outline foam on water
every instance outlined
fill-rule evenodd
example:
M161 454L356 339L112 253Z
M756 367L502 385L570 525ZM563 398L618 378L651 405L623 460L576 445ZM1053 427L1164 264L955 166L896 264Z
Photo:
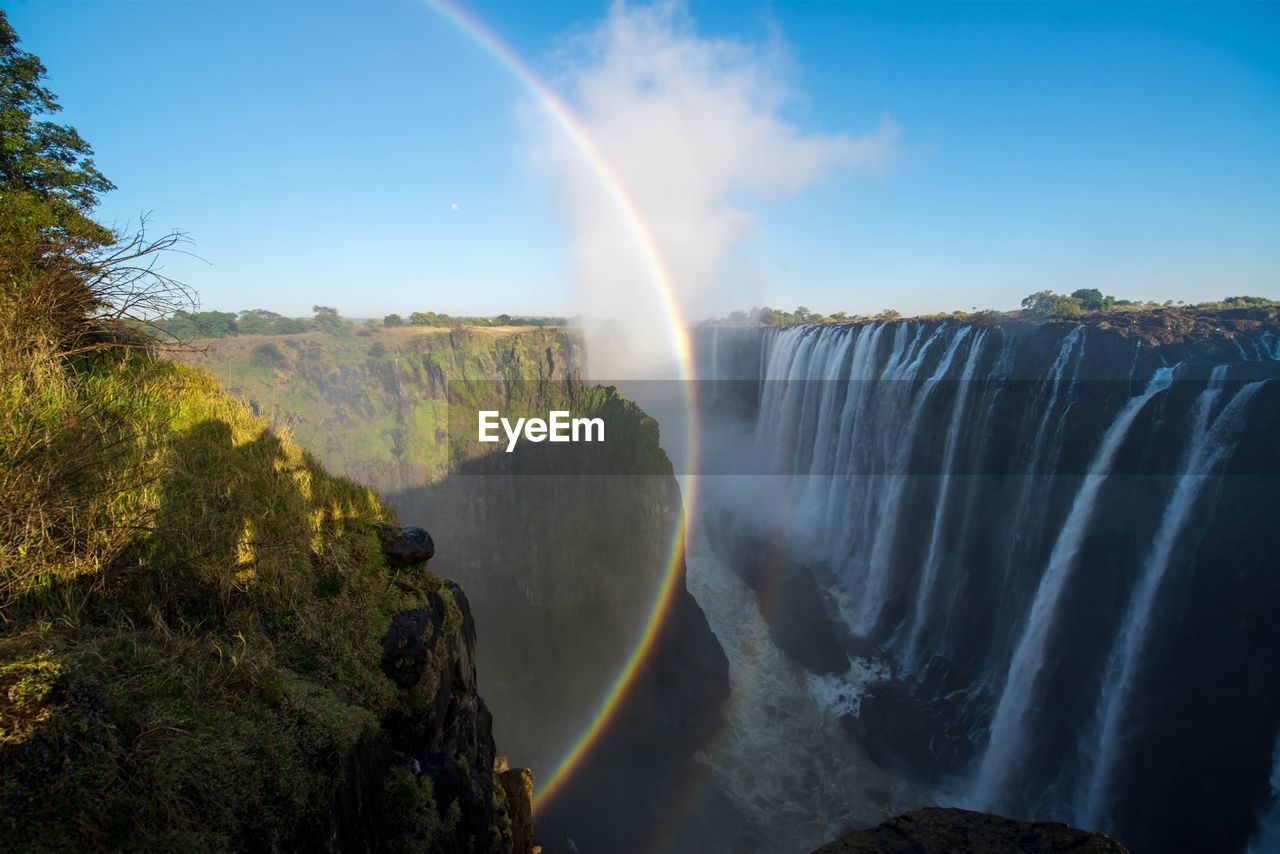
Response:
M843 674L820 674L806 673L806 680L809 692L819 707L838 720L847 715L857 716L861 709L861 701L867 687L878 682L887 681L892 676L890 666L882 660L863 657L850 657L849 669Z
M808 850L831 839L852 825L872 826L899 809L907 799L899 784L874 764L840 727L838 710L855 704L861 686L881 676L876 666L853 661L848 675L831 683L830 692L816 690L804 670L790 661L773 643L753 593L700 537L694 536L687 547L688 587L703 609L729 660L731 696L724 733L702 759L711 765L710 782L743 807L772 850Z

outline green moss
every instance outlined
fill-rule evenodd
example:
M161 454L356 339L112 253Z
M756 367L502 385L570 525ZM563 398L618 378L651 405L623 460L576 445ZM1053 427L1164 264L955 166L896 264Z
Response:
M415 776L405 767L396 767L390 771L386 793L388 814L392 817L386 842L386 850L400 854L415 854L419 852L432 850L443 834L443 822L435 804L430 779L424 776Z

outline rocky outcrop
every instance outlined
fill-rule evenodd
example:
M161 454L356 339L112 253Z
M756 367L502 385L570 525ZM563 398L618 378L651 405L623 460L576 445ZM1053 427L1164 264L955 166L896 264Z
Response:
M528 769L522 768L510 769L506 757L500 756L496 758L494 772L505 794L511 826L511 854L540 854L542 847L534 845L533 801L533 781L532 772Z
M390 569L401 569L425 563L435 555L434 541L427 531L419 527L399 527L387 524L378 523L374 527L380 541L382 552Z
M1125 854L1127 849L1103 834L1081 830L1057 822L1027 822L954 808L924 808L892 818L875 827L855 832L817 849L814 854L1049 854Z
M396 613L381 642L383 671L408 699L403 712L383 721L378 737L360 746L346 761L331 814L319 840L303 834L298 849L320 848L329 852L368 852L386 850L428 850L442 854L533 854L532 775L527 769L509 769L505 759L497 757L492 732L492 718L477 689L475 660L476 630L467 597L458 585L446 581L436 589L420 589L409 581L397 579L394 583L407 596L420 596L421 605ZM424 529L378 525L377 529L389 566L412 565L424 561L433 541Z

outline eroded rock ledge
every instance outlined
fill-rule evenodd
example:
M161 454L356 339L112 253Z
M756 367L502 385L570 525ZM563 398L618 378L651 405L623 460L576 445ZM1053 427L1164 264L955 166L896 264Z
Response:
M896 816L875 827L852 833L817 849L813 854L947 854L1097 854L1128 854L1127 849L1103 834L1081 830L1058 822L1026 822L962 809L929 807Z

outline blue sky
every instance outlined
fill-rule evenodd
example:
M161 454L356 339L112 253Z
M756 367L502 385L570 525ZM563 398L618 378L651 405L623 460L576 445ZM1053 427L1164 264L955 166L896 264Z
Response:
M716 310L760 304L856 312L1012 308L1029 291L1096 286L1122 297L1196 301L1244 292L1280 298L1280 4L698 3L687 9L698 35L782 48L786 82L795 97L779 113L803 133L862 135L887 116L901 129L898 157L876 176L836 169L779 198L732 197L755 222L725 261ZM101 206L103 220L124 223L150 210L154 227L184 229L209 265L175 257L168 269L199 289L205 307L307 313L316 302L362 317L424 309L457 313L576 313L572 230L559 201L558 178L534 162L529 93L468 38L420 3L104 2L3 2L27 49L42 56L69 121L95 146L99 166L119 187ZM610 7L596 2L470 4L465 7L550 81L561 85L566 40L598 26Z

